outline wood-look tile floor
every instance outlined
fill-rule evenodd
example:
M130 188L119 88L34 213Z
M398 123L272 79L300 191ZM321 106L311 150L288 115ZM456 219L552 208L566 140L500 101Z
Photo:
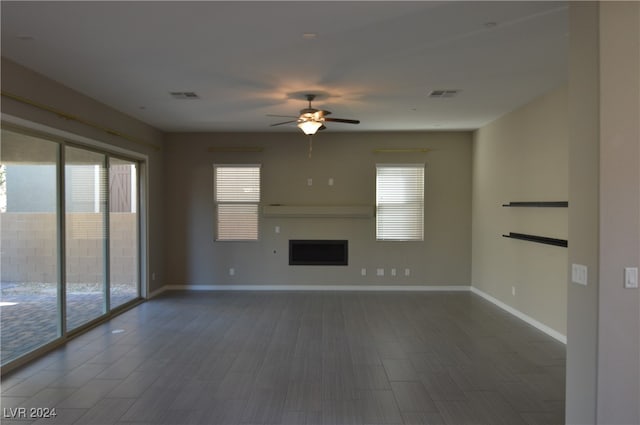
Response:
M303 424L469 424L512 425L560 424L564 422L565 346L471 293L303 292L170 292L143 304L86 333L53 352L2 379L2 405L4 417L19 408L56 408L56 419L2 418L3 425L45 425L78 424L82 425Z

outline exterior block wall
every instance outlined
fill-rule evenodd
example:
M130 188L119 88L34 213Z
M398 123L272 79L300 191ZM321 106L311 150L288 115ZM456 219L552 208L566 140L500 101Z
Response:
M56 215L52 213L2 213L0 217L1 247L0 281L4 283L48 283L57 282L57 228ZM67 236L66 240L67 266L67 283L102 283L104 266L104 240L101 225L101 216L89 213L78 213L67 216ZM133 231L137 214L133 213L110 213L110 226L111 282L120 283L130 282L136 276L137 260L137 232Z

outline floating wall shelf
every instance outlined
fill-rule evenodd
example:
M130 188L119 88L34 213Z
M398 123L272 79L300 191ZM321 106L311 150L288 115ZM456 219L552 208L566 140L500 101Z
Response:
M268 217L310 218L369 218L373 217L373 206L325 206L283 205L267 205L262 208L263 216Z
M510 202L501 206L506 207L545 207L560 208L564 208L568 207L568 201L529 201L527 202Z
M568 247L568 241L565 239L560 239L534 235L511 232L507 235L502 235L503 237L539 243L556 246L564 247ZM531 207L554 208L568 208L568 201L527 201L525 202L510 202L501 206L506 207Z
M564 247L568 247L568 241L564 239L559 239L547 237L526 234L510 232L508 235L502 235L503 237L522 240L556 246Z

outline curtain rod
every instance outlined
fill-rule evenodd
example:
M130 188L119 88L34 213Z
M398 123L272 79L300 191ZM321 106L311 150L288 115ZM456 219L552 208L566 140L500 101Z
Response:
M144 141L138 139L121 132L102 125L76 116L60 110L51 106L43 104L21 96L2 90L1 95L10 99L26 104L51 113L55 114L64 119L74 121L104 132L111 135L116 136L134 143L150 147L156 150L160 150L161 148L154 144Z
M246 146L240 146L236 147L230 146L223 146L219 147L217 146L207 148L207 152L224 153L235 153L258 152L263 152L264 149L262 147Z
M372 150L375 153L426 153L431 151L434 149L424 148L380 148Z

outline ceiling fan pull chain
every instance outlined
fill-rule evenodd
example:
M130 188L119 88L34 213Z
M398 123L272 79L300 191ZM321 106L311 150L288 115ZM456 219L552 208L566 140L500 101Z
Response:
M312 142L313 140L312 135L309 135L309 147L308 158L311 159L312 157Z

